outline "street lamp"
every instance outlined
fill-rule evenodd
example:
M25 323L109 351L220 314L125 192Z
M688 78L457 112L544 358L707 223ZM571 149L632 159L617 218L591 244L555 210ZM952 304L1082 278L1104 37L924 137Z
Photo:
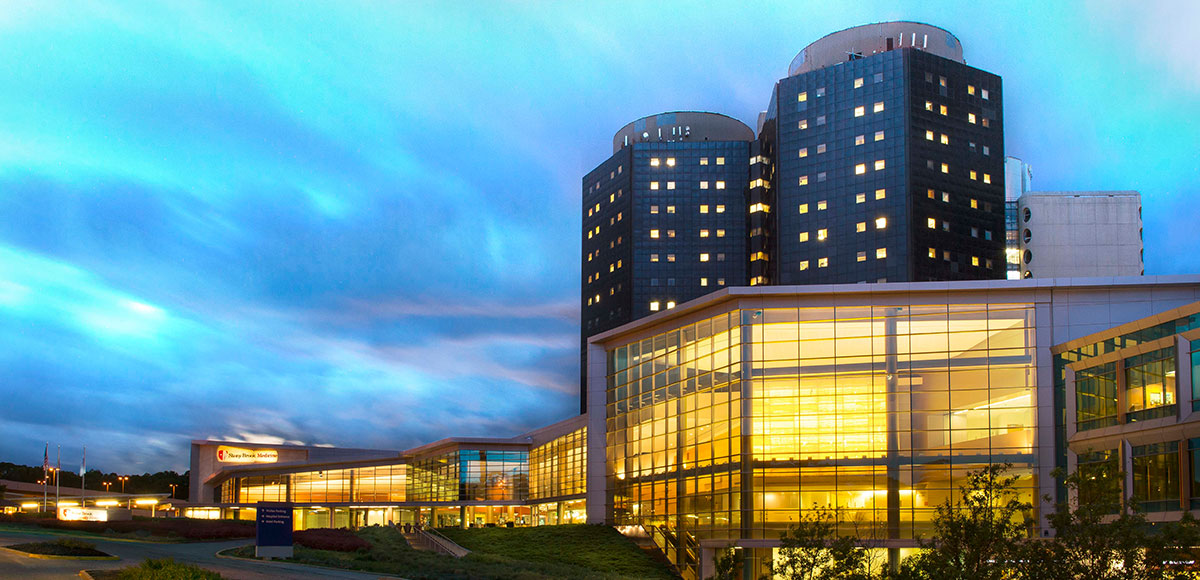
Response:
M108 492L111 485L111 482L102 482L105 487L105 491Z
M128 476L119 476L118 479L120 480L121 484L121 493L123 494L125 493L124 488L125 490L125 483L128 479Z
M178 484L168 484L171 489L171 498L174 499L175 492L177 485Z

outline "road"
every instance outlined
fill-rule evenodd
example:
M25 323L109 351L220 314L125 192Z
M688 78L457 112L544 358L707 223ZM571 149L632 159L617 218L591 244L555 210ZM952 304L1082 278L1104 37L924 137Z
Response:
M110 569L132 565L146 559L171 557L177 561L191 563L219 573L225 578L235 580L262 580L283 578L302 580L328 580L332 579L373 580L382 576L375 574L319 568L279 562L267 562L217 558L214 554L224 549L247 544L250 540L172 544L114 541L88 537L81 539L95 544L97 549L122 558L118 561L49 560L31 558L5 550L0 550L0 579L14 578L40 580L58 580L78 577L78 572L83 569ZM8 530L0 530L0 546L39 541L52 541L64 535Z

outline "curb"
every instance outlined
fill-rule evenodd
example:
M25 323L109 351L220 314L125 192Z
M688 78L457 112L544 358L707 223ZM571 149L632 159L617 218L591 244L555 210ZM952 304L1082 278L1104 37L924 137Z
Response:
M78 574L79 577L84 580L95 580L88 570L80 570Z
M116 561L121 559L117 556L75 556L53 555L31 553L18 550L3 546L0 546L0 549L17 554L23 555L30 558L52 560L81 560L104 561Z

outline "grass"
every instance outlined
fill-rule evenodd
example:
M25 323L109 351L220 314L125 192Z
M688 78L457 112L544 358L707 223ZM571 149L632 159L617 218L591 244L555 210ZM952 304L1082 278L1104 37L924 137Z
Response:
M221 580L222 576L218 574L193 565L176 562L171 558L155 560L146 560L135 566L131 566L114 570L91 570L87 572L96 580Z
M36 542L5 546L11 549L33 554L70 557L111 557L111 555L96 549L94 544L77 540L63 538L52 542Z
M610 528L586 526L554 526L538 528L503 528L467 530L473 536L467 543L485 547L461 559L412 549L399 532L390 528L374 527L361 530L357 533L372 545L371 549L352 553L317 550L295 546L295 557L287 561L338 568L399 575L412 580L546 580L566 578L585 580L645 579L650 580L675 578L668 570L650 560L639 548ZM226 552L239 557L253 557L253 545ZM475 535L484 532L508 532L507 536ZM603 556L580 555L582 551L602 552ZM540 543L536 546L523 546L526 541ZM564 534L554 534L553 529L560 529ZM498 543L494 547L488 538Z

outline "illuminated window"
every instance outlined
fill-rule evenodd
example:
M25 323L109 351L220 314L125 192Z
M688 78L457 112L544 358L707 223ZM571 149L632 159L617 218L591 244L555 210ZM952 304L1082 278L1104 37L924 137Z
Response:
M969 175L970 179L975 180L977 180L977 172L973 170L971 170L970 172L969 170Z
M928 257L931 258L935 258L936 260L937 254L936 249L932 247L931 247L929 248L928 249Z
M925 133L925 138L930 141L934 140L935 133L931 130L927 130Z
M660 258L659 259L659 254L655 253L651 254L650 255L650 262L659 262Z
M809 269L809 262L808 260L804 260L799 263L799 270L803 271Z
M600 301L600 295L598 294L596 294L594 298L595 303L599 303Z
M809 209L809 205L806 203L804 204L800 204L799 207L799 212L800 214L804 214L808 213Z
M590 296L587 303L589 306L593 304L593 300Z
M762 203L756 203L750 205L749 209L749 213L765 212L769 212L769 205Z
M828 207L827 202L826 200L822 200L817 202L817 210L820 211L826 210Z
M874 103L873 107L873 111L874 113L878 113L884 111L885 107L884 106L884 102L880 101L882 102L878 102Z
M942 192L941 196L943 202L948 203L950 202L950 194L947 192Z
M705 204L703 204L699 206L699 213L704 214L710 213L709 212L709 205Z
M951 261L951 252L947 250L948 251L943 251L943 260L946 261Z
M801 148L798 153L798 157L800 158L804 158L808 156L808 149L806 148Z
M721 237L725 237L726 230L722 229L717 229L716 232L716 236L720 238Z
M716 208L716 213L724 213L725 209L725 205L717 205Z
M751 261L759 261L767 259L767 253L759 251L757 252L751 253L750 258Z
M875 220L875 225L876 229L885 229L887 226L887 217L880 217Z
M982 127L990 127L990 122L989 118L985 117L981 120Z
M941 163L941 172L945 174L949 174L949 165L945 163Z
M667 158L666 163L668 167L674 167L676 164L676 159L674 158Z
M799 242L803 243L809 241L809 232L800 232L799 235Z
M823 87L819 87L816 92L816 96L817 98L824 97L825 95L825 88Z
M934 104L930 101L926 101L925 104L925 109L928 111L933 111L934 108Z
M856 204L865 203L866 199L866 194L864 193L858 193L860 194L856 194L855 202Z
M807 175L803 175L798 178L798 184L799 186L803 186L808 185L809 180Z
M699 279L700 283L700 286L704 287L708 286L708 279L703 277Z
M936 229L936 225L937 221L935 218L929 217L931 218L927 218L927 227L930 229Z
M807 119L803 119L798 122L798 129L801 130L806 130L808 127L808 121Z
M667 184L667 189L670 190L674 190L676 186L676 182L672 181L668 181Z
M867 164L864 163L855 165L855 174L860 175L865 174L866 170L866 165Z
M699 161L699 165L704 166L710 165L709 164L709 158L707 157L701 157Z
M651 158L650 162L650 166L653 167L659 167L660 165L660 159L658 158Z
M972 266L978 266L980 265L980 261L979 257L976 256L972 256Z
M818 229L817 232L817 240L822 241L826 240L828 236L827 233L827 229Z
M708 262L710 258L710 254L708 253L700 253L699 257L699 261L702 262Z
M717 181L716 184L716 189L719 190L724 190L726 185L725 181Z
M656 229L651 229L650 232L650 238L653 239L659 239L660 237L660 230Z
M970 200L970 207L973 209L978 209L978 200L973 198L971 199Z
M877 170L881 170L885 169L886 163L885 165L885 160L876 160L874 163L874 169Z
M610 262L610 266L609 271L611 273L615 271L615 264L611 264Z
M864 79L861 77L854 79L854 88L858 88L862 87L864 83Z
M989 92L986 88L981 91L981 96L984 100L989 99Z
M935 191L932 189L928 189L927 192L927 197L930 199L935 199Z
M699 234L701 238L705 238L709 237L710 233L710 230L706 229L701 229L699 233Z
M666 205L666 213L671 214L675 214L676 212L676 206L672 205L668 205L667 207Z
M717 283L719 284L717 285L724 286L725 284L725 279L723 278L718 278Z
M886 189L877 189L875 192L875 200L881 200L886 198Z
M882 131L876 131L874 135L874 141L880 141L884 139L885 137L885 132L881 130Z
M818 263L817 264L818 268L824 268L828 266L828 259L827 257L823 257L818 259Z
M675 262L675 258L676 258L675 254L667 254L666 259L667 257L667 262L671 263Z
M858 253L857 251L856 261L859 262L865 262L867 258L866 253L865 251L859 251Z
M865 232L867 228L866 227L866 222L857 222L856 225L856 232Z
M968 116L968 121L973 124L977 123L977 118L975 114L973 113L969 113Z
M942 76L939 76L939 82L940 86L945 87L947 86L947 81L946 77Z
M656 181L652 181L650 184L650 189L653 190L659 190L660 186L660 183Z
M968 85L967 90L968 94L971 95L975 95L976 93L975 87L972 85Z
M660 310L660 302L658 301L652 301L649 303L649 307L650 311L655 312Z
M865 115L865 106L859 106L854 108L854 117L861 117Z
M990 174L985 173L983 177L983 179L984 183L989 184L991 183L991 179Z
M940 138L940 142L945 145L949 145L949 138L947 134L941 134Z
M948 109L946 105L939 105L939 113L944 116L948 116Z
M616 194L614 193L615 194L610 194L610 203L615 201Z
M707 181L700 181L699 186L700 184L700 189L705 190L709 189L709 182Z
M865 135L857 135L855 138L855 144L856 146L863 145L865 142Z
M725 163L725 158L723 157L717 157L716 160L716 165L724 165Z
M798 102L806 102L807 100L807 92L802 92L798 94Z
M824 144L819 144L817 147L817 154L822 154L826 152L826 145Z
M876 251L876 259L885 259L887 256L887 248L878 248Z
M667 237L670 238L674 238L675 236L675 230L667 230Z

